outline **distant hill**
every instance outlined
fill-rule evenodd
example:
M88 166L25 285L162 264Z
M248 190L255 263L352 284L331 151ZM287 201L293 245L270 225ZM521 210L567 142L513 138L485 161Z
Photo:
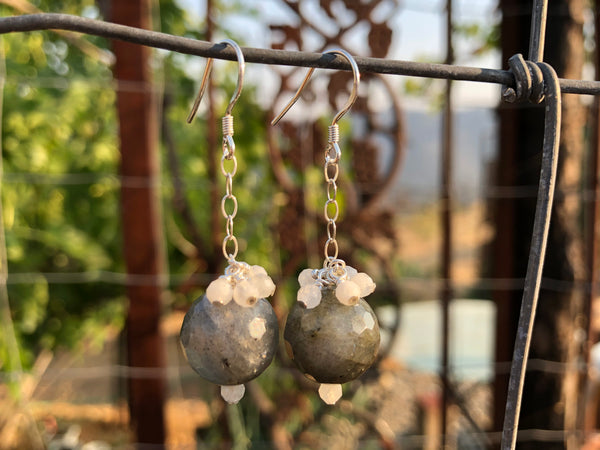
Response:
M406 108L404 112L407 135L407 142L402 170L388 199L393 203L412 204L430 203L437 198L439 189L441 154L441 113ZM495 113L493 109L475 108L456 110L454 114L454 157L453 161L454 181L454 191L459 202L468 203L481 198L487 179L485 175L486 168L496 152L497 133L495 121ZM382 165L387 163L383 160Z

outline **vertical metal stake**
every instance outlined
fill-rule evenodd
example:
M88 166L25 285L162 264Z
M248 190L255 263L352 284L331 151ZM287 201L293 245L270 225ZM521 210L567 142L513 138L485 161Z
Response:
M545 63L537 63L544 76L545 98L545 122L542 163L532 237L518 327L509 382L501 446L503 450L514 450L516 445L520 409L526 368L540 287L554 193L559 147L561 119L561 91L556 73L552 67Z
M453 121L451 96L452 88L452 80L446 80L445 87L445 96L442 127L442 159L441 170L440 215L442 231L441 258L441 269L442 283L440 295L442 312L441 373L442 388L441 421L441 448L445 448L447 441L447 412L449 401L449 391L450 387L449 374L449 318L450 304L453 296L452 277L452 168L453 149L452 136ZM454 59L453 54L453 35L452 0L446 0L446 53L445 64L452 64Z
M543 61L545 40L545 34L547 18L548 0L535 0L533 5L532 16L530 42L529 49L528 60L534 62L539 62Z

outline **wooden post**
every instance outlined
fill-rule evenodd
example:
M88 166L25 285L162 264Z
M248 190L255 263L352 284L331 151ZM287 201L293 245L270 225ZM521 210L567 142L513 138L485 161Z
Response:
M127 290L129 306L126 324L128 365L134 370L128 380L129 405L131 422L139 446L149 444L164 446L165 436L163 410L166 386L164 370L165 364L164 344L159 327L162 304L161 300L163 287L160 278L163 268L162 234L157 180L159 176L156 104L153 92L150 68L150 49L137 45L115 41L113 47L116 58L114 72L118 82L117 101L120 129L122 187L121 192L122 223L124 256L129 280ZM116 1L112 1L112 20L117 23L140 28L150 28L150 2L146 0ZM157 370L140 373L139 368Z

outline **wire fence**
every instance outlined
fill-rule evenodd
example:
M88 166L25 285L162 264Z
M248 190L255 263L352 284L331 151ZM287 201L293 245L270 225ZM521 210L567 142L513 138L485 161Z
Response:
M590 366L537 359L528 360L527 355L539 287L556 291L577 289L588 292L592 289L589 283L542 278L541 272L552 203L558 136L560 124L560 93L600 95L600 82L579 80L558 79L550 67L542 63L547 2L535 1L529 60L513 61L510 71L359 57L355 59L362 72L459 80L500 84L506 87L505 99L524 101L536 95L539 101L545 94L546 110L545 164L538 194L533 186L511 187L489 186L483 194L484 198L538 198L536 226L533 233L534 247L526 279L477 279L479 289L510 290L525 290L523 303L526 307L520 327L514 361L492 364L495 373L511 373L511 384L506 410L506 419L502 442L502 449L515 448L523 378L526 371L539 370L559 374L573 371L586 374ZM53 29L69 30L187 54L235 61L235 52L226 46L61 14L34 14L34 15L0 18L0 33ZM170 273L154 275L141 275L102 271L97 272L41 273L49 284L86 283L108 283L125 286L138 286L176 284L191 280L204 285L212 277L211 273L194 275ZM67 174L3 173L3 183L27 183L58 186L83 185L108 181L112 188L164 186L160 180L111 174ZM326 68L338 70L351 70L345 59L332 55L251 48L243 48L246 61L260 64ZM62 370L60 374L71 379L91 379L99 377L181 377L181 370L130 367L118 364L114 365ZM528 430L518 433L519 439L564 440L566 431ZM3 274L4 284L28 284L35 280L39 273L11 273ZM403 277L400 286L443 284L447 279L424 277ZM116 82L117 89L133 92L147 90L149 86L126 82ZM559 195L578 195L588 200L595 199L595 191L574 188ZM64 80L45 79L35 81L46 87L64 88ZM187 189L204 189L206 184L190 179L183 179ZM18 379L25 373L18 370L1 375L7 381ZM485 433L486 438L493 442L499 442L499 434ZM421 446L421 438L415 437Z

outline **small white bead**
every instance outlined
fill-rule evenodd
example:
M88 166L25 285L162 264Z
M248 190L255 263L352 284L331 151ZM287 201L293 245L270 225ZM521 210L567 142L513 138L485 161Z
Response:
M233 288L231 284L227 279L223 278L218 278L210 283L206 291L206 296L209 301L213 303L217 302L220 303L225 304L229 303L232 299L233 295Z
M245 391L245 386L242 384L238 385L230 386L221 386L221 396L227 403L231 404L235 404L239 402L244 395Z
M343 281L338 284L335 291L336 297L340 303L350 306L354 305L359 302L360 296L360 289L358 285L352 281Z
M348 278L350 279L358 273L356 269L350 266L346 265L345 270L346 268L346 273Z
M360 296L365 297L369 295L374 292L376 285L368 274L361 272L351 277L351 281L355 283L359 286L360 290Z
M305 305L309 309L314 308L320 304L321 300L321 291L318 285L313 284L307 285L300 288L297 295L297 300Z
M276 286L270 277L267 275L260 274L252 277L249 281L254 285L257 290L259 298L264 298L272 296L275 292Z
M320 397L326 404L333 405L341 398L342 394L342 386L339 384L321 384L318 391Z
M258 295L258 291L254 285L248 280L240 280L236 285L233 291L233 298L235 302L241 306L248 307L254 305L259 297Z
M305 269L299 274L298 279L299 283L301 287L303 287L309 285L314 284L315 280L313 276L313 269Z
M267 272L262 266L258 265L252 265L250 269L250 273L252 277L256 277L260 275L263 275L268 276L268 274Z

